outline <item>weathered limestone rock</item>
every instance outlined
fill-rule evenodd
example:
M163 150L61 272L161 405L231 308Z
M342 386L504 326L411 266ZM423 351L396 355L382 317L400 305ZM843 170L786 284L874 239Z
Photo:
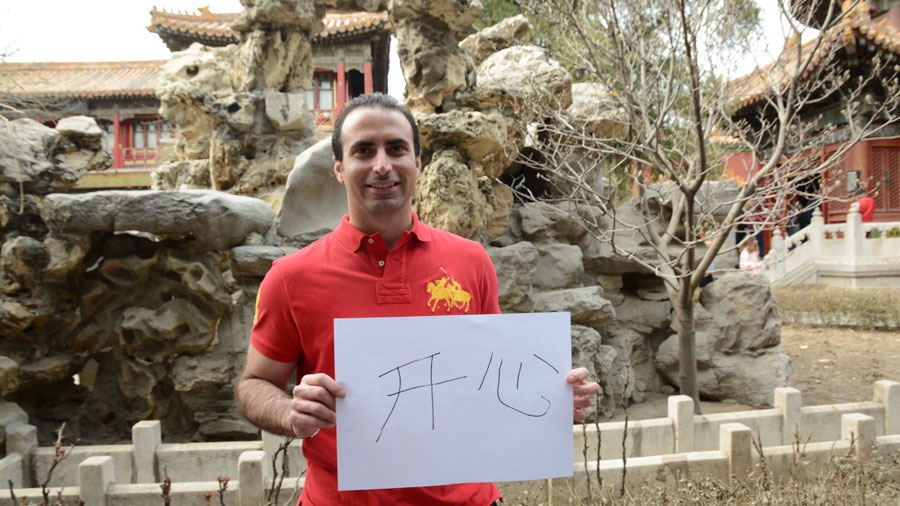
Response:
M0 253L0 267L11 277L27 286L33 286L39 278L42 270L46 267L50 260L50 254L41 242L29 236L19 236L3 243Z
M172 189L179 190L210 188L211 184L208 159L181 160L164 163L151 173L151 188L158 190Z
M499 103L510 107L529 102L536 102L549 107L566 109L572 102L572 76L562 67L550 65L544 50L534 46L513 46L493 54L485 59L477 68L477 83L474 94L477 101L484 103Z
M105 133L99 127L94 119L84 116L74 116L61 119L57 124L56 129L60 134L53 157L55 163L59 168L78 174L79 177L89 170L104 170L112 165L112 158L110 152L105 149Z
M785 385L792 370L790 358L780 349L781 310L776 305L765 278L744 273L729 273L705 288L701 296L701 305L695 308L698 378L701 395L716 399L732 399L757 407L771 406L773 389ZM661 345L656 356L657 369L671 382L678 384L678 348L677 335L673 335Z
M569 117L575 122L584 126L586 132L598 137L612 137L623 127L623 122L618 119L624 112L617 105L606 88L601 83L595 82L573 83L571 88L572 96L572 103L566 111Z
M487 250L496 269L499 285L499 301L502 313L514 312L526 313L532 311L534 304L532 297L532 285L538 260L538 250L530 242L520 242L509 246L498 248L488 248Z
M454 93L474 85L475 81L474 67L468 55L458 45L458 40L449 35L441 22L428 15L420 17L402 17L395 8L390 15L392 32L398 39L397 51L401 67L407 83L407 106L415 112L432 113L438 108L449 109L452 104ZM453 0L441 0L435 3L457 4ZM470 5L477 6L480 13L480 4L475 0Z
M671 323L671 305L668 300L654 301L643 300L637 297L629 296L623 296L621 302L614 305L618 321L627 322L629 327L644 333L649 333L657 329L668 329Z
M596 328L612 321L615 317L615 311L611 302L602 296L604 291L598 286L593 287L575 288L538 293L533 296L535 312L570 312L573 323L580 324Z
M296 250L297 249L283 247L263 245L247 245L235 247L231 251L232 269L235 276L254 277L261 277L265 275L271 267L272 263L277 259Z
M327 138L320 141L305 150L297 157L288 179L281 208L278 213L276 230L282 237L292 237L309 233L321 233L335 228L342 216L348 212L345 187L335 178L331 139Z
M5 356L0 356L0 395L5 394L7 387L16 377L18 370L18 363L10 358Z
M295 26L309 32L313 35L319 32L323 27L321 20L324 16L324 7L315 2L302 0L242 0L243 9L231 25L232 30L243 32L248 31L256 25L265 24L280 26Z
M111 165L111 156L102 147L104 135L92 118L74 117L61 120L62 130L49 128L30 119L19 119L11 121L8 128L0 128L0 183L12 183L17 189L20 182L27 193L42 194L57 191L69 191L87 170L102 170Z
M431 163L424 168L416 186L415 203L419 217L428 224L454 233L461 236L471 238L483 234L488 228L488 218L493 212L486 195L492 188L488 178L476 178L475 174L465 164L456 150L443 150L434 154Z
M765 276L757 276L741 272L739 273L727 273L705 288L700 297L700 302L713 318L709 326L719 329L716 334L715 350L722 351L755 350L772 347L780 344L782 313L771 292L768 280Z
M622 392L621 385L623 381L620 368L617 363L617 353L614 347L603 344L601 334L596 330L590 327L573 324L571 329L572 339L572 364L581 367L586 367L590 373L589 377L601 384L601 397L599 413L596 405L592 403L586 410L589 419L596 419L600 417L608 417L614 414L616 406L620 401Z
M274 214L270 207L258 199L205 190L175 191L108 191L74 195L56 194L50 195L45 199L42 214L44 220L52 230L73 233L97 231L123 231L136 230L158 235L190 235L201 245L213 249L224 250L240 244L252 231L261 234L268 230L274 219Z
M585 225L578 216L578 212L588 212L588 209L578 210L574 206L570 207L565 204L553 205L542 203L527 203L517 208L518 228L523 238L539 242L546 242L577 243L580 238L585 235L586 231Z
M265 107L266 115L278 131L287 133L294 138L302 139L314 135L315 126L303 93L284 93L268 88L265 93Z
M459 44L470 56L476 67L491 54L515 45L520 45L531 30L530 26L524 15L520 14L505 19L490 27L485 28L474 34L470 35Z
M466 160L477 163L483 170L483 175L492 178L499 177L518 155L514 129L511 122L495 111L484 112L456 110L440 114L417 114L416 118L422 142L422 148L429 151L446 147L455 146Z
M543 290L552 290L582 285L581 284L584 273L581 250L577 245L557 244L538 245L539 257L534 278L534 285Z

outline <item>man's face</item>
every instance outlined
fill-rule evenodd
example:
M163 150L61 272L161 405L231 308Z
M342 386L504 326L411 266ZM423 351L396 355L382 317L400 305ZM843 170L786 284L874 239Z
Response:
M394 219L404 219L410 216L412 198L419 173L420 159L414 152L412 128L401 111L372 107L363 107L353 111L345 118L341 133L343 161L334 160L334 169L337 179L346 187L351 223L364 232L371 233L382 228L383 224Z

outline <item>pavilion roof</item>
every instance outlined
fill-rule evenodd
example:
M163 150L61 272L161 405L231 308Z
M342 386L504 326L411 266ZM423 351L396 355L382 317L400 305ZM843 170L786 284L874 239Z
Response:
M63 98L104 99L126 97L139 98L143 97L152 98L160 76L160 69L165 60L146 60L142 61L99 62L44 62L22 63L0 63L0 93L20 97L47 98Z
M812 53L813 57L810 64L801 77L805 79L830 60L829 55L836 51L856 45L865 45L884 52L900 55L900 27L892 23L887 15L871 17L872 8L867 0L863 0L852 9L838 25L800 46L800 61L805 61ZM749 74L736 79L730 83L738 110L753 106L765 100L772 88L787 82L789 76L794 74L797 69L798 40L793 37L786 42L780 60L771 63Z
M148 30L159 35L171 49L176 50L186 46L185 41L195 41L211 46L222 46L238 42L238 34L232 30L230 25L237 18L238 13L211 13L208 7L199 8L197 13L173 12L159 10L154 7L151 11L151 23ZM327 13L323 20L324 30L312 38L312 44L329 43L363 36L370 33L389 30L390 26L386 11L373 12Z

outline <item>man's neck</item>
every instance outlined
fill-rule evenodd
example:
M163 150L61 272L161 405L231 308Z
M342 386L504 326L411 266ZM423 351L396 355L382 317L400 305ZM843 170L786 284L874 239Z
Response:
M369 224L356 221L351 213L350 218L350 223L358 229L368 235L379 233L387 245L388 250L392 250L396 245L404 231L411 230L413 223L411 210L404 215L400 213L395 213L389 216L384 216L375 223Z

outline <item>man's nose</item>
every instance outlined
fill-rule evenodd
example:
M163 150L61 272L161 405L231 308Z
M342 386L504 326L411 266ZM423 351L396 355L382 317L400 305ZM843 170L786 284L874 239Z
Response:
M386 153L383 149L378 149L375 157L372 169L376 174L383 175L389 173L391 169L391 165L390 160Z

